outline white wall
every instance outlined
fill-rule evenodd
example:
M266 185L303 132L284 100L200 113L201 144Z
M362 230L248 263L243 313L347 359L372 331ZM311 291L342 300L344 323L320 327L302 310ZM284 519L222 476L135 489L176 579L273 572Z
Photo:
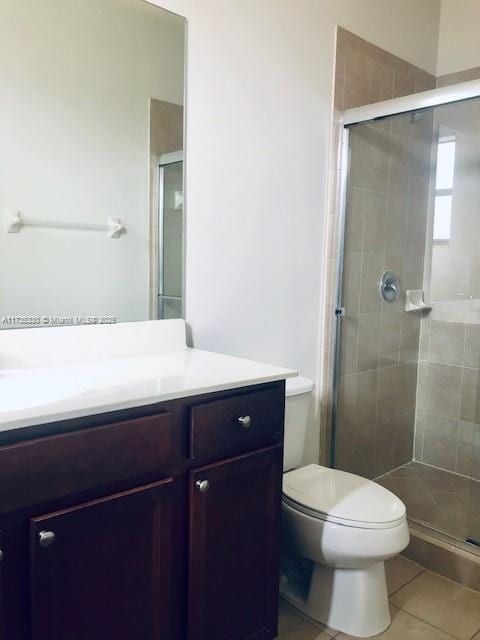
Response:
M187 237L186 312L196 346L294 367L318 381L321 287L324 258L323 253L336 23L432 72L436 61L439 2L435 0L268 0L150 0L188 18L187 123L187 176L186 191ZM318 432L312 420L306 460L318 459Z
M336 20L342 26L378 46L433 74L436 72L441 0L324 0L316 4L320 5L320 13L331 14L330 19ZM458 0L446 0L454 3Z
M479 34L480 20L480 0L442 0L437 75L444 75L480 66L480 38Z
M110 314L123 320L148 319L148 255L149 97L183 104L184 22L143 2L128 0L0 0L0 214L7 208L19 209L28 218L106 224L108 216L121 218L128 232L119 240L110 240L102 233L27 228L18 234L4 234L0 226L0 315L38 315Z

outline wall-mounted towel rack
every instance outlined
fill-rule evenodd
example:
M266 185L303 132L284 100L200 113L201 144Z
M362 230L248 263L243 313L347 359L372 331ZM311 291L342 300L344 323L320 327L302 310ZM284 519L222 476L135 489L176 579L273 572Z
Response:
M36 220L24 217L19 210L8 209L4 213L4 231L7 233L19 233L25 227L49 228L75 230L96 231L107 233L109 238L119 238L126 230L125 226L121 223L120 219L109 217L106 225L97 224L81 223L61 221Z

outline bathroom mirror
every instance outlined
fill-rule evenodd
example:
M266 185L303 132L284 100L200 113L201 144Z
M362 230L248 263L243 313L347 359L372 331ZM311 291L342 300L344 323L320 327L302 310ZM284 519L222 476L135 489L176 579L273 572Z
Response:
M0 329L116 322L179 317L183 315L184 266L183 147L185 20L144 0L0 0L0 325Z

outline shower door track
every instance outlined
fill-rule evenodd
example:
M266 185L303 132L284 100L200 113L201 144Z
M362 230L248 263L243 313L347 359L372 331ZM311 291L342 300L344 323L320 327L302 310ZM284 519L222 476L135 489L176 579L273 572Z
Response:
M476 98L480 96L480 79L470 81L417 93L346 110L341 115L340 122L344 127L413 111L417 111L447 104Z

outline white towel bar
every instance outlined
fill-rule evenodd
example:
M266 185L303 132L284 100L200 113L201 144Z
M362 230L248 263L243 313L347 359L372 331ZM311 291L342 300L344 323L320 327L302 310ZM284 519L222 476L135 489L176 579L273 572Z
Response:
M126 230L125 226L121 223L120 219L109 217L105 225L98 224L80 223L61 221L35 220L23 217L20 211L11 209L4 211L4 231L7 233L19 233L25 227L49 228L75 230L100 231L108 234L108 238L119 238Z

